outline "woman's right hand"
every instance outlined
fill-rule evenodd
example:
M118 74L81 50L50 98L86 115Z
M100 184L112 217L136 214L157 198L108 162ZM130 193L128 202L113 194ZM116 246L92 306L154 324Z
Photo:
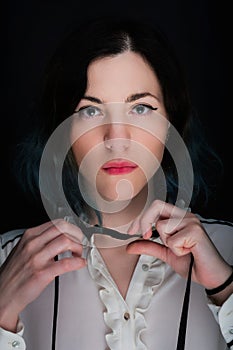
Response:
M0 302L0 327L15 333L18 320L19 314L26 306L38 297L45 288L56 276L61 275L67 272L80 269L86 265L86 260L81 257L83 248L81 243L83 235L80 229L76 226L63 220L56 220L52 222L48 222L33 228L27 229L18 243L14 248L0 269L0 289L1 293ZM54 257L67 251L72 252L71 257L61 259L56 261Z

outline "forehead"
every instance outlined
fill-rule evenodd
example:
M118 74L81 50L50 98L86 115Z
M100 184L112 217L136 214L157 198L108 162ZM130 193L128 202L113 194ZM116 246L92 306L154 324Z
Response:
M139 54L128 51L112 57L105 57L92 62L88 68L87 75L88 80L86 94L100 98L103 102L117 102L124 101L127 97L133 93L139 93L143 91L147 91L161 98L161 90L159 82L154 72L147 62Z

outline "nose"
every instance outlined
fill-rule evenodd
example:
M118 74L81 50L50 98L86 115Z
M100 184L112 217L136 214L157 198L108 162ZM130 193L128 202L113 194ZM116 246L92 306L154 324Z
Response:
M116 123L110 123L112 124L107 124L105 129L104 136L104 143L106 148L110 150L119 151L125 151L129 148L131 139L129 127L127 125Z

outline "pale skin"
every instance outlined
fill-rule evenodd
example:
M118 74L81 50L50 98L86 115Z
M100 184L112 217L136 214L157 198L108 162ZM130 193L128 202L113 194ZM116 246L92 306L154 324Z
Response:
M146 186L146 179L140 168L132 173L118 176L128 179L132 183L134 191L131 200L130 205L119 213L103 213L103 224L107 227L114 227L124 232L132 233L140 232L144 234L144 239L122 247L100 250L105 262L117 285L121 294L125 297L131 277L140 254L146 254L154 256L168 263L181 276L186 277L191 253L194 257L192 280L209 289L217 287L227 279L233 270L220 255L215 247L208 237L198 218L193 214L170 204L150 198L149 204L142 213L141 206L147 195ZM20 312L30 303L38 297L48 284L52 282L56 276L86 267L86 261L82 257L82 244L81 246L82 233L78 227L61 219L54 222L48 222L36 227L27 229L19 242L1 268L0 281L1 296L0 303L0 326L7 330L15 332ZM166 112L163 102L161 90L157 78L150 67L137 53L125 52L114 57L103 58L92 63L88 70L88 85L85 95L94 97L103 103L122 102L130 101L129 106L144 104L158 108L159 112L166 117ZM106 146L104 152L112 152L112 148L108 148L108 141L118 137L127 140L127 148L123 144L125 153L131 148L131 139L141 143L146 147L161 161L163 155L164 145L147 133L132 126L119 124L100 127L95 132L95 138L91 131L79 138L73 146L73 150L77 163L81 162L86 153L99 142L104 142ZM114 201L116 194L114 187L120 178L100 172L98 178L99 190L104 198ZM232 283L224 291L213 296L213 301L220 306L233 291ZM161 239L161 244L150 241L152 221L156 223L156 227ZM99 106L99 104L83 97L76 109L86 105ZM72 256L55 262L54 257L68 250L72 252ZM146 92L150 93L143 96L135 95ZM92 223L96 224L95 218Z

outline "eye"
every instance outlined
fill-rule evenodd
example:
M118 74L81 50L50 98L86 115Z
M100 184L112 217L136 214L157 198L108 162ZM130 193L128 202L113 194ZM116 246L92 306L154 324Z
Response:
M95 117L102 116L103 114L103 112L98 107L94 106L83 106L77 111L75 112L78 113L80 118L86 119L90 119Z
M140 115L144 115L151 114L149 113L153 110L157 110L159 108L155 108L149 105L143 104L139 104L135 106L134 105L130 112L132 114Z

